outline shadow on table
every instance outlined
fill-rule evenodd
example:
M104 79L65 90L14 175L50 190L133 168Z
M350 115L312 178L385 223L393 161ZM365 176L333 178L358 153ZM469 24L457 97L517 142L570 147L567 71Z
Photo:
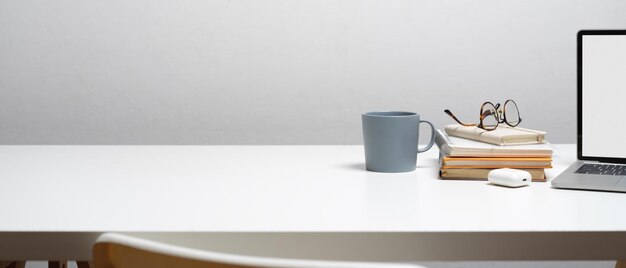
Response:
M339 167L350 170L354 170L367 171L365 163L347 163L349 164L343 164ZM418 165L417 164L416 169L426 168L432 166L426 165ZM373 173L377 173L379 172L375 172Z

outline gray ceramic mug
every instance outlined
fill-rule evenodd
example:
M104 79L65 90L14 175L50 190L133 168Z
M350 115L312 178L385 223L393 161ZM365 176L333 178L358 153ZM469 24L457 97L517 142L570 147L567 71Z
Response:
M366 164L367 170L378 172L405 172L414 171L416 167L417 155L430 149L434 145L435 129L433 124L425 120L420 120L419 114L411 112L397 112L371 112L362 114L363 135L364 141ZM418 149L419 127L420 123L426 123L430 125L431 129L431 138L427 146L422 149Z

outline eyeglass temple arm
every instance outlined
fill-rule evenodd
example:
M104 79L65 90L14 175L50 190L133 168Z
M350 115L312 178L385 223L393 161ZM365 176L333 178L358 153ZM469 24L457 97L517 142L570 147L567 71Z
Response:
M476 126L479 124L469 124L463 123L453 115L453 114L450 110L447 109L443 111L448 115L454 120L461 125L466 126Z

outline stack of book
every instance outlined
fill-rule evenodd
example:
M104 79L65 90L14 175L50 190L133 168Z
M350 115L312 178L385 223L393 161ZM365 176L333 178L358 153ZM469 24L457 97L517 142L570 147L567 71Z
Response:
M552 146L545 139L545 132L536 131L522 128L499 127L495 130L489 132L473 127L466 127L458 125L450 125L445 128L445 132L437 129L435 139L440 151L440 178L445 179L463 179L486 180L490 170L501 168L511 168L524 170L530 173L533 181L546 181L545 168L552 168Z

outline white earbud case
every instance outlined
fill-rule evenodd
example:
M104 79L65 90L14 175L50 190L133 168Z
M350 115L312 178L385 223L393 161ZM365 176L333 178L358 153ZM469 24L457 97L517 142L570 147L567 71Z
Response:
M493 170L488 173L488 181L493 184L505 186L510 187L517 187L526 186L530 184L531 180L531 175L528 171L506 168L498 169Z

